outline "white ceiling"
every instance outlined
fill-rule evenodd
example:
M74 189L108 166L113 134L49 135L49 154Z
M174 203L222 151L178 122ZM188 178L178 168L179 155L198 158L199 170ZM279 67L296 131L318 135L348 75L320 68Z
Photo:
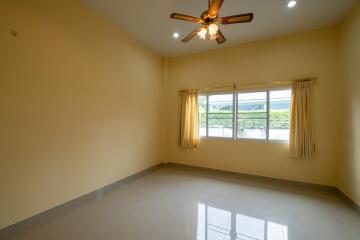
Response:
M224 16L252 12L255 14L254 21L250 23L221 26L221 29L228 41L220 46L214 41L205 41L195 38L188 43L182 43L181 38L197 27L196 23L187 22L170 19L170 13L177 12L198 17L207 7L207 0L90 0L82 0L87 4L109 19L138 40L154 50L164 56L178 56L237 44L252 41L318 28L335 24L346 14L357 0L297 0L297 4L295 8L291 9L287 7L288 0L225 0L219 15ZM172 36L175 31L180 33L180 39L175 39Z

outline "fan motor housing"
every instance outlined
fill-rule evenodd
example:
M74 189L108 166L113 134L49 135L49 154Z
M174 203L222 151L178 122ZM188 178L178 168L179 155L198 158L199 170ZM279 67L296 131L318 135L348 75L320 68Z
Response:
M213 23L216 22L217 18L217 16L215 17L211 17L208 13L208 11L204 11L201 15L201 19L204 25L208 25Z

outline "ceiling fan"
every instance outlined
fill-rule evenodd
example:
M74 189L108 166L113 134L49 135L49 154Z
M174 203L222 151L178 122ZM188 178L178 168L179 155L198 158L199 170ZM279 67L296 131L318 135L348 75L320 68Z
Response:
M193 22L203 24L199 27L186 36L181 42L187 42L191 40L194 36L198 35L202 39L216 40L218 44L222 44L226 41L225 37L219 29L219 24L227 25L228 24L243 23L252 22L254 14L252 13L242 14L219 18L218 13L224 1L225 0L208 0L209 5L208 10L204 11L199 18L182 14L176 13L171 14L170 18L181 20Z

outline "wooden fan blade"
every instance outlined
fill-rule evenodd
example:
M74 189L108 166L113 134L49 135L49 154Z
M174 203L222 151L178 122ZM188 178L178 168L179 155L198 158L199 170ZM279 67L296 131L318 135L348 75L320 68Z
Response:
M208 10L209 15L215 17L217 16L220 9L224 1L225 0L212 0L211 5L210 3L209 12Z
M224 36L220 30L219 29L216 40L218 44L221 44L225 42L226 40Z
M247 13L249 14L245 14L230 16L221 18L220 21L221 23L226 25L227 24L243 23L250 22L253 20L253 13Z
M185 43L189 41L194 37L196 36L198 32L203 28L201 27L200 27L196 29L186 36L186 37L181 41Z
M196 17L186 15L177 13L172 13L170 17L174 19L182 20L187 21L199 23L201 22L201 19L200 18L196 18Z

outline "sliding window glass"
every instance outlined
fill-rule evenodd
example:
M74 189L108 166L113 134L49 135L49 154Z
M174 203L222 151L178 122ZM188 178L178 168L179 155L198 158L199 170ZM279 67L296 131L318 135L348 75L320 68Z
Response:
M205 95L200 95L199 98L199 135L201 137L206 137L207 135L207 96Z
M199 133L201 137L214 137L240 139L254 139L265 140L288 141L290 130L290 113L291 89L270 90L247 92L243 92L220 94L205 94L199 96Z
M267 106L267 92L253 92L249 93L239 93L237 96L237 138L250 139L267 139L267 122L268 117Z
M233 115L234 109L233 107L234 103L234 94L219 94L215 95L208 95L207 118L207 128L208 126L207 132L209 137L216 137L233 138L233 123L234 113Z
M290 126L290 108L291 94L291 90L277 90L273 91L269 91L270 97L270 106L269 129L269 140L280 140L285 141L289 140Z

